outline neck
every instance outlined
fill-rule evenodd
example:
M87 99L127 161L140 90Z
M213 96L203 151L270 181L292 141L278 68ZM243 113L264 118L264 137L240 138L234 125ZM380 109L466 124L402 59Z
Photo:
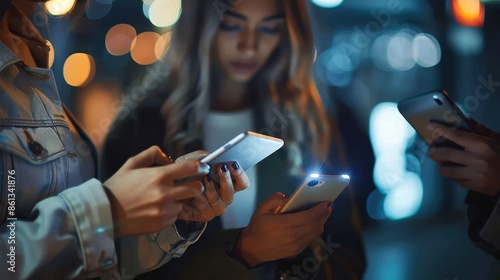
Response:
M247 93L248 89L248 83L242 83L236 82L226 79L221 82L219 92L212 104L212 109L219 111L235 111L243 109L248 107L250 99Z

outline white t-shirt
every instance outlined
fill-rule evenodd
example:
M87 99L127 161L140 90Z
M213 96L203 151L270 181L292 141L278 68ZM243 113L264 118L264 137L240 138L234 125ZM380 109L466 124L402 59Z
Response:
M218 148L242 132L254 129L254 123L253 112L250 108L245 110L234 112L224 112L210 111L204 121L203 130L204 149L211 152ZM251 183L249 187L243 191L235 194L232 204L227 207L225 213L221 216L223 228L239 228L247 226L256 207L257 181L256 167L252 167L246 171Z

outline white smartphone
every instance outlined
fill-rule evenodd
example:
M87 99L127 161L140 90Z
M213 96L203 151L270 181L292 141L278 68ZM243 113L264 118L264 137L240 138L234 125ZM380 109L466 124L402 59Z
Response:
M228 142L199 161L201 162L209 164L212 178L218 186L219 183L217 170L213 167L221 163L233 162L234 161L238 163L243 170L247 170L278 150L284 145L284 141L281 139L250 131L245 131L247 132L240 133ZM196 176L177 180L175 183L177 184L195 179L200 179Z
M244 171L255 165L279 149L284 145L284 141L281 139L250 131L245 132L241 133L225 144L201 160L201 162L208 163L213 166L220 163L236 161Z
M329 175L309 174L287 200L283 206L279 209L278 213L288 213L299 212L310 208L322 202L329 201L334 201L347 186L350 182L350 177L347 175Z

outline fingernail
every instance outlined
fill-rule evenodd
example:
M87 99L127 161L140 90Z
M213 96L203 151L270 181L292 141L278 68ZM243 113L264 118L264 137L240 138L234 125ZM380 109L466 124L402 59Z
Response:
M335 203L331 202L327 204L327 209L328 207L331 211L331 207L332 209L334 204Z
M227 164L224 163L221 167L221 171L223 172L227 172L228 170Z
M233 162L231 166L232 166L233 170L238 170L239 168L239 164L237 162Z
M432 130L436 127L432 124L430 122L428 125L427 123L427 128L430 130Z
M209 173L205 176L207 177L207 181L210 182L212 181L212 177L210 173Z

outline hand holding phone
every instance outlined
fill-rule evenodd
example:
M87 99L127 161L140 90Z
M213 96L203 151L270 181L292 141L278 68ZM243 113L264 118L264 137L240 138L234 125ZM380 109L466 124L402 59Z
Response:
M462 147L455 143L440 137L434 132L429 130L427 127L430 122L433 122L448 126L453 128L471 132L474 132L474 126L470 120L460 108L454 102L445 91L441 90L426 93L413 97L402 100L398 103L398 109L403 116L424 140L428 144L435 147L449 147L463 149Z
M278 150L284 145L284 141L281 139L250 131L246 131L236 136L231 140L201 160L202 163L208 163L211 167L212 178L217 182L218 178L216 168L213 167L222 163L237 162L243 170L247 170Z
M250 131L247 131L239 134L222 146L200 160L200 162L209 164L211 177L217 185L219 181L216 166L223 163L236 162L243 170L247 170L278 150L284 145L284 141L281 139ZM191 180L195 178L186 178L179 182Z
M322 202L329 201L334 201L347 186L350 182L350 179L348 175L327 175L311 174L306 177L300 185L293 193L278 211L278 213L289 213L302 211L310 208Z

